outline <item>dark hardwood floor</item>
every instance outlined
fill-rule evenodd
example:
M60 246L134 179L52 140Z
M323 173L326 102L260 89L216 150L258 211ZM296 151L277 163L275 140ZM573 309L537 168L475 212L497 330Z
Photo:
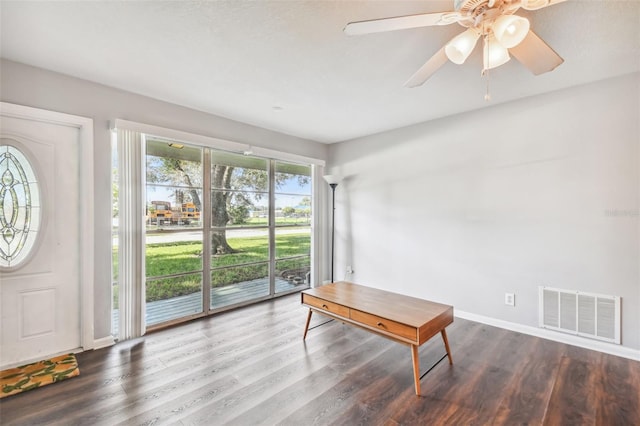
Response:
M447 330L455 365L443 361L421 380L423 396L417 397L414 393L410 348L356 328L334 321L309 331L306 342L301 339L307 311L300 306L300 295L292 295L149 334L143 338L78 355L81 375L72 379L0 400L0 424L5 425L22 424L97 425L136 424L336 425L540 425L640 425L640 362L582 349L457 318ZM437 336L419 349L423 371L444 354L442 340ZM312 326L324 319L315 314Z

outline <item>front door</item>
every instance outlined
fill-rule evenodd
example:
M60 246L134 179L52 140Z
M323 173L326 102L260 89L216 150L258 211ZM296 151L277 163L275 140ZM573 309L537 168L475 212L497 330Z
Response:
M92 151L92 120L2 103L0 113L0 229L0 255L0 304L1 314L0 367L7 367L93 346L86 341L93 324L85 324L92 317L82 315L92 312L92 306L83 306L91 292L93 282L83 282L91 273L82 269L84 262L88 261L83 226L88 225L83 203L94 203L82 198L86 169L83 165L83 151ZM91 135L87 144L87 131Z

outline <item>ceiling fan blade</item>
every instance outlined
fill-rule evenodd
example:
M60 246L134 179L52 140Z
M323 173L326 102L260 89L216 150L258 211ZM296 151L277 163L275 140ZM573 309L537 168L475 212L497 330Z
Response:
M523 0L520 6L521 7L527 10L537 10L549 6L559 3L567 1L568 0Z
M564 62L564 61L554 50L532 31L529 31L524 40L519 44L508 51L531 71L535 75L542 74L551 71Z
M438 25L448 25L458 21L461 17L460 13L456 12L441 12L434 13L411 15L390 18L386 18L354 22L349 23L345 26L344 31L347 35L358 35L371 33L382 32Z
M448 61L445 51L444 46L426 62L404 85L404 86L409 88L416 87L421 85L425 82L440 68Z

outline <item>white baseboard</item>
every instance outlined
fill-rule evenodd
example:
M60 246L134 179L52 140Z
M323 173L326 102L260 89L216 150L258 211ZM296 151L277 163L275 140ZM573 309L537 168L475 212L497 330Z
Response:
M92 349L96 350L99 349L110 346L114 345L115 343L113 336L109 336L94 340L94 345Z
M506 321L462 311L455 310L453 314L457 317L513 331L554 341L597 351L622 357L629 359L640 361L640 350L638 350L614 344L592 340L586 338L539 328Z

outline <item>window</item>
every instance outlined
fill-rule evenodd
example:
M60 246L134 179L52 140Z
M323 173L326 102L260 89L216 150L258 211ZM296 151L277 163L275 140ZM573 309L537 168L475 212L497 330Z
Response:
M26 157L17 147L10 145L0 145L0 268L16 268L28 257L35 243L40 224L40 191L38 183L33 167Z
M288 291L288 287L284 282L294 285L301 285L308 287L310 283L311 269L310 253L311 247L311 167L307 165L302 165L279 162L275 162L275 252L277 281L283 284L275 287L277 292Z
M269 161L265 159L217 151L212 151L210 172L211 178L211 251L212 255L211 270L211 309L217 310L252 300L264 298L270 296L270 237L269 214Z
M146 285L145 293L146 307L146 325L150 326L202 313L203 281L203 237L201 220L202 202L202 167L203 148L147 137L145 161L146 167L145 263Z
M144 316L146 327L154 327L201 316L308 288L311 282L312 260L312 164L235 153L200 144L148 135L127 136L138 143L143 161L136 160L135 152L130 153L128 165L114 163L114 177L136 167L143 169L137 174L140 184L136 184L136 173L128 173L133 179L126 184L131 188L144 187L138 199L141 209L129 208L130 215L145 215L140 222L119 217L117 199L124 200L121 191L114 187L114 224L127 227L144 221L141 239L131 238L128 244L114 244L114 265L135 255L139 246L144 258L141 265L127 265L129 277L143 273L144 288L139 292L127 291L129 303L136 303L139 293L144 299ZM120 306L114 297L114 329L118 328L119 309L132 313L136 308ZM114 294L123 293L118 275L123 275L123 269L114 266ZM114 243L130 234L121 229ZM120 149L127 150L133 145L119 144ZM130 253L118 253L125 245ZM130 285L136 285L137 280L129 278ZM120 338L136 335L125 333Z

